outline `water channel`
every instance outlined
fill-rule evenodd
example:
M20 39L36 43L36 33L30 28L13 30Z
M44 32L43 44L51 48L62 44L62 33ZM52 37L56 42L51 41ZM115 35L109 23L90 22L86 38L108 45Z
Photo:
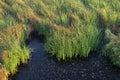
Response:
M31 54L31 59L27 62L29 63L20 66L19 69L18 73L9 79L12 80L120 80L120 71L117 71L120 69L116 69L112 67L111 66L111 65L106 62L102 56L101 52L101 48L99 51L95 52L88 57L88 58L84 60L76 59L72 59L68 61L64 62L59 62L54 58L50 56L49 57L45 51L44 44L39 42L37 39L35 39L31 41L30 40L29 47L33 49L33 52Z

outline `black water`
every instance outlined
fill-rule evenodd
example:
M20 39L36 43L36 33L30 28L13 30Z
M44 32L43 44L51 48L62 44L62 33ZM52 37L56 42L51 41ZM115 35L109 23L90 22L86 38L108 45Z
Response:
M73 59L68 62L58 62L54 59L53 58L48 56L45 51L44 46L43 44L36 40L32 40L29 45L31 49L32 48L35 50L30 54L32 55L30 60L29 60L28 64L24 65L23 65L19 68L19 72L10 80L120 80L120 72L118 72L116 68L111 67L111 65L106 63L101 55L101 50L100 50L94 54L90 55L86 60L82 61L78 59Z

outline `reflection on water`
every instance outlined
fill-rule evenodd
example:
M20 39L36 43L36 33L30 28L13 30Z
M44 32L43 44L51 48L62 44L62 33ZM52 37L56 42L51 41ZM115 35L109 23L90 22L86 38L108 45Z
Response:
M113 68L110 67L110 65L104 63L101 55L100 53L102 52L98 52L90 56L89 57L89 58L83 61L77 59L73 59L68 62L57 62L56 60L49 57L47 55L44 48L43 44L36 40L32 40L29 45L30 47L34 49L34 50L31 54L31 60L29 60L28 64L24 65L23 65L19 68L19 72L13 77L12 76L12 80L120 80L120 74L116 72Z

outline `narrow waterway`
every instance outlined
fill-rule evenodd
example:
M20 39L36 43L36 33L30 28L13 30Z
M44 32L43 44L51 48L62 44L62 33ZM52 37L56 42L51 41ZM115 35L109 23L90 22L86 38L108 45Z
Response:
M35 39L31 41L29 45L33 50L33 52L31 54L31 58L28 63L28 64L20 66L18 73L9 80L120 80L120 74L117 70L112 67L110 66L112 65L106 64L106 63L101 55L101 50L89 56L86 60L82 61L78 59L73 59L69 61L65 62L58 62L54 59L46 54L45 49L43 44L38 41L38 40Z

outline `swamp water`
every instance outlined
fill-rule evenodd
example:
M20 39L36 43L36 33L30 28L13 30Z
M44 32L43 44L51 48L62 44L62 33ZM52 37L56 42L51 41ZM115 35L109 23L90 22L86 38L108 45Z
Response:
M10 78L10 80L120 80L120 71L117 70L120 70L112 67L111 66L111 65L106 62L105 61L102 56L101 50L98 51L88 57L87 59L83 60L73 59L69 61L65 62L56 62L58 61L47 55L47 53L45 51L44 45L41 43L36 39L35 39L31 41L30 40L29 47L33 49L33 52L31 54L31 59L29 60L27 64L23 65L20 66L18 70L19 70L17 74Z

